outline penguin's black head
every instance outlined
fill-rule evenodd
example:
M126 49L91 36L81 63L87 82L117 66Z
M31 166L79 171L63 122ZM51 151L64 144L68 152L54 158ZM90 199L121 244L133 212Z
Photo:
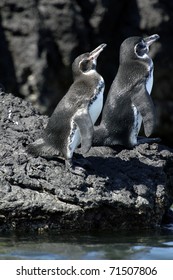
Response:
M149 51L149 48L152 43L159 39L159 35L155 34L145 38L139 37L132 37L128 38L121 44L120 53L120 62L123 62L132 59L144 59L146 58Z
M76 75L78 75L82 73L86 73L92 70L94 70L96 69L97 59L99 55L103 50L106 46L106 44L102 44L95 49L92 52L83 54L77 57L73 63L72 66L73 73Z
M147 55L149 51L149 46L154 42L159 39L159 35L155 34L154 35L141 39L140 42L137 43L134 48L134 51L137 56L137 57L141 58L139 57L144 57L146 53Z

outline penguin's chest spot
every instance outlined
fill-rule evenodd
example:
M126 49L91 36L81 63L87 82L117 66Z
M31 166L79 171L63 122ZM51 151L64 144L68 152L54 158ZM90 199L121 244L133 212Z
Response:
M94 125L99 116L101 112L103 105L103 99L104 85L104 81L105 80L101 79L98 84L94 92L94 95L91 100L89 104L89 113L91 117L93 123Z

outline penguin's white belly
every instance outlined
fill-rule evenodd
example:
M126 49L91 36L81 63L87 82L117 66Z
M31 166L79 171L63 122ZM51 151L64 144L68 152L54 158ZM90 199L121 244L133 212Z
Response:
M138 112L136 107L132 104L132 107L134 115L134 122L131 133L130 139L132 144L135 145L137 144L137 137L141 127L142 121L142 117L140 113L141 112ZM149 95L150 95L152 90L153 84L153 71L151 71L150 75L147 80L146 84L146 88ZM142 103L142 100L141 101Z
M103 91L97 95L96 101L95 99L92 104L89 107L89 112L93 125L94 125L100 114L103 106ZM69 138L70 136L70 144L68 150L68 154L69 158L71 158L75 149L79 146L81 142L81 138L80 131L78 127L75 128L75 124L73 122L71 132Z
M96 88L94 92L94 96L89 105L89 112L93 125L94 125L100 114L103 106L103 98L104 86L104 82L102 78L101 80ZM67 154L69 158L71 158L75 149L81 144L81 137L79 128L74 123L74 121L72 121L71 128L71 132L70 132L68 149Z
M72 121L72 125L71 130L68 141L69 143L68 147L67 148L67 157L70 158L72 157L74 150L78 147L81 142L81 138L79 128L75 125L74 121Z
M132 145L136 145L137 143L137 136L141 125L142 119L141 115L137 110L136 105L135 107L132 103L132 108L134 116L134 122L132 126L131 134L130 135L130 142Z
M99 116L102 110L103 104L103 98L104 86L103 86L100 91L97 95L95 100L92 100L94 101L90 104L89 109L89 113L91 117L93 123L94 125Z
M147 78L146 88L149 95L150 95L152 90L153 84L153 72L152 70L148 79Z

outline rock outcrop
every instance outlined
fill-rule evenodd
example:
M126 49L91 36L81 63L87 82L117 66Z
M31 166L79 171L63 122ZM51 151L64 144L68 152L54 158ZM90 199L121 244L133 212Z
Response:
M140 35L150 35L157 32L160 36L160 40L151 48L151 54L154 59L155 69L155 75L153 93L152 95L157 108L158 120L156 135L162 138L164 142L173 147L173 78L173 51L172 53L173 43L172 29L173 23L173 2L169 0L157 0L153 1L147 0L120 0L98 1L88 0L55 0L51 1L45 0L30 0L26 1L20 0L0 0L0 81L4 86L7 92L11 92L33 102L38 107L41 112L51 113L55 106L65 93L72 81L71 64L75 57L81 53L91 50L101 43L107 43L108 45L98 62L98 69L104 78L106 83L106 94L118 68L119 47L122 41L129 36Z
M21 231L55 229L61 231L80 231L132 229L151 228L161 225L165 218L173 201L173 150L156 143L140 145L131 150L123 149L119 147L112 148L104 147L92 147L86 157L93 167L89 169L86 177L77 176L66 171L62 160L48 160L40 157L35 158L25 152L29 142L38 137L47 122L47 117L37 113L29 103L10 94L0 93L0 231ZM78 161L82 160L82 155L78 155Z

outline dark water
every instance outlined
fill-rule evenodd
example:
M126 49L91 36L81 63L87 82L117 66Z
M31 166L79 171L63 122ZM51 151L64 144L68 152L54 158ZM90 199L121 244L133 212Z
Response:
M78 259L88 260L95 259L116 259L157 260L161 259L165 260L173 260L173 224L168 227L158 229L154 231L136 232L124 232L101 234L78 234L62 235L54 233L55 234L31 235L28 236L24 235L0 235L0 259L26 259L33 260L31 259L44 260L54 260L59 259L63 260Z

